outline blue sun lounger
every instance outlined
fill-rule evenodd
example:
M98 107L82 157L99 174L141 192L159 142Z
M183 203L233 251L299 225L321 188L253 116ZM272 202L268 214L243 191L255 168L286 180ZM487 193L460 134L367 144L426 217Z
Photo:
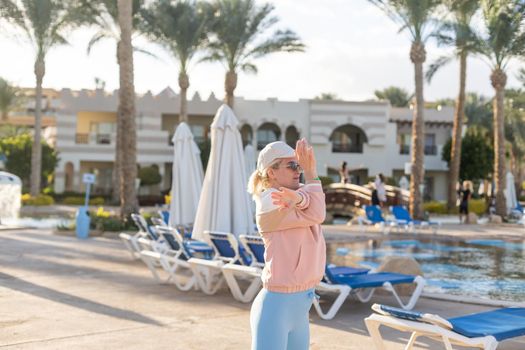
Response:
M394 216L398 227L404 226L406 231L413 232L416 227L423 228L428 228L432 229L433 233L436 233L438 229L441 225L440 222L415 220L411 217L409 212L405 206L391 206L390 209L391 212Z
M364 273L360 269L356 269L355 273L344 273L334 274L328 267L325 271L325 276L323 281L317 285L316 290L322 292L336 293L337 295L335 300L326 313L322 310L318 300L314 300L314 306L319 316L323 319L332 319L337 313L344 302L351 292L362 303L368 302L372 297L376 288L380 287L392 293L396 300L403 309L411 310L417 302L423 290L425 284L425 280L422 276L385 272L373 272L369 271ZM416 287L408 301L405 304L395 290L393 286L399 284L415 284Z
M262 271L260 266L254 265L254 261L250 255L244 249L236 238L232 233L204 231L204 235L206 239L213 247L216 256L211 260L206 260L193 258L188 261L196 276L199 286L203 292L210 295L215 293L220 287L225 280L234 298L239 301L246 303L251 301L255 296L259 290L262 284L260 277ZM240 279L250 281L248 286L243 292L239 283Z
M160 235L163 240L153 241L143 238L139 238L139 242L143 240L147 241L141 245L150 244L151 250L147 249L140 251L141 258L148 268L157 282L162 283L172 282L179 290L186 291L197 288L197 281L189 265L188 260L197 254L207 256L198 250L203 246L189 244L189 242L185 242L179 232L174 228L166 226L156 226L155 231ZM157 270L158 265L169 275L165 279L160 276Z
M378 226L384 234L388 234L392 227L396 226L396 222L385 220L383 217L382 212L380 207L376 205L363 205L363 209L365 212L366 217L358 217L358 222L360 226L364 227L366 231L366 225L371 226Z
M487 350L496 350L500 341L525 335L525 308L504 308L491 311L444 319L437 315L417 312L412 312L375 303L371 308L376 312L364 320L377 350L385 350L382 337L379 331L379 326L387 326L398 330L412 333L405 349L411 350L417 338L423 336L443 342L447 350L452 350L452 344L467 347L479 348Z

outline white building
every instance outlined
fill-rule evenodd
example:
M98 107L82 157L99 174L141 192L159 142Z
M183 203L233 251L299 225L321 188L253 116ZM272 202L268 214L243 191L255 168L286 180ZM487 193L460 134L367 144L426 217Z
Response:
M299 137L307 137L314 146L318 160L318 171L320 175L328 175L338 179L337 169L343 161L347 161L353 183L363 184L380 172L396 181L404 174L405 164L410 162L410 150L412 110L408 108L392 108L388 102L362 102L302 100L296 101L280 101L276 99L258 100L235 99L235 111L240 122L243 141L252 143L259 150L267 143L277 140L283 140L293 145ZM66 191L82 191L81 174L92 171L97 174L96 192L102 193L111 191L113 166L115 156L116 116L118 93L108 94L100 90L92 91L73 91L65 89L55 95L56 145L60 159L56 172L55 191L59 193ZM163 177L161 189L168 190L171 183L172 151L170 140L178 123L179 96L168 88L157 95L146 94L136 99L137 159L140 166L157 165ZM453 109L449 107L425 110L425 199L445 200L447 185L447 165L441 159L441 149L452 133ZM188 103L189 124L198 143L207 140L211 122L216 111L222 102L213 95L203 100L197 93Z

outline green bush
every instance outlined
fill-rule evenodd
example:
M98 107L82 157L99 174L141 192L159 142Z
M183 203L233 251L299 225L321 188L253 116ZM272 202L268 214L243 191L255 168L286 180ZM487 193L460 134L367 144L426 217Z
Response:
M0 154L4 154L6 158L5 165L5 170L20 177L24 188L30 188L31 159L33 140L31 133L26 133L18 135L12 135L5 137L0 137ZM59 160L57 151L49 146L45 141L42 141L42 159L41 180L43 186L47 186L52 178L57 164Z
M22 196L22 204L25 205L41 206L52 205L55 203L53 197L43 194L39 194L39 195L35 197L31 197L30 195L26 194Z
M322 186L323 187L327 186L333 183L334 181L331 177L327 176L319 176Z
M469 212L473 212L479 216L487 212L487 204L484 199L473 199L469 201Z
M95 205L93 206L100 205L104 205L105 201L104 198L100 197L95 197L91 199L90 198L89 203L91 205Z
M149 167L144 167L138 170L138 177L140 180L140 185L142 186L151 185L155 185L160 183L162 179L157 166L147 166Z
M456 207L449 212L447 210L446 202L435 201L431 201L423 204L424 210L431 214L458 214L460 208ZM485 200L481 199L470 199L469 202L469 212L475 213L479 216L484 214L487 209Z
M123 225L119 218L115 217L103 217L93 216L90 225L92 229L96 229L102 231L109 231L113 232L118 231L125 229L125 225Z
M447 207L445 202L434 201L430 201L423 204L424 211L427 211L428 213L437 214L447 214Z
M63 200L63 204L70 205L84 205L85 201L85 197L69 196L71 197L65 197ZM94 197L89 200L89 205L103 205L105 201L104 198L100 197Z

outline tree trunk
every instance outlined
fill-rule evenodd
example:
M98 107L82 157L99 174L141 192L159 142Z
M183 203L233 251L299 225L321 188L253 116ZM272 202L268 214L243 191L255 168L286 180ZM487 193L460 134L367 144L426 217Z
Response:
M461 157L462 135L462 129L464 121L465 88L466 82L466 74L467 56L466 52L462 52L460 56L460 83L458 97L456 103L456 107L454 116L452 136L449 176L449 186L447 206L450 211L456 206L456 200L457 194L456 189L456 185L459 178Z
M131 40L132 28L132 3L128 0L118 0L118 16L121 33L119 49L119 69L120 77L119 100L120 105L118 118L121 119L122 131L120 138L122 148L120 172L121 182L120 194L121 198L121 219L128 219L131 213L137 212L138 208L135 187L135 180L137 176L136 145L135 99L133 69L133 52Z
M506 83L507 77L504 71L498 68L491 73L491 83L495 90L496 95L493 102L494 116L493 122L494 136L494 176L496 203L496 214L503 217L507 215L506 201L504 192L505 188L505 149L504 126L504 90Z
M415 219L423 219L423 208L421 186L424 180L424 150L423 146L424 134L424 114L423 79L423 64L426 58L426 54L424 44L420 42L413 42L411 49L410 56L411 60L414 64L415 74L415 102L412 127L412 166L410 188L410 210L411 216Z
M30 192L31 196L36 196L40 193L41 181L42 156L41 135L41 114L42 84L45 73L45 63L44 58L39 56L36 60L34 70L36 78L35 109L34 135L33 140L31 161Z
M179 80L178 78L180 90L180 108L179 123L184 122L188 123L187 100L187 90L189 87L189 78L185 71L181 71L179 75Z
M225 101L233 110L234 102L234 91L237 85L237 74L235 71L231 70L226 73L225 82L225 86L226 96Z
M121 105L119 100L119 104L117 108L116 134L115 147L115 161L112 174L112 181L113 185L112 190L112 202L120 204L120 189L122 185L120 180L121 180L120 174L121 172L121 160L122 148L121 143L122 130L121 111ZM117 49L116 56L117 62L120 68L120 61L119 56L120 48L120 40L117 44Z

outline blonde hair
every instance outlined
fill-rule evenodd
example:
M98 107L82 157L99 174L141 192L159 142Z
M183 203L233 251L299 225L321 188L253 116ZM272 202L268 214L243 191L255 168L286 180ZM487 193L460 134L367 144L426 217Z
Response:
M268 173L268 169L271 168L275 169L279 167L281 160L277 159L261 172L259 170L255 170L251 175L248 181L247 190L253 197L259 196L263 191L271 187L270 180Z
M472 193L473 189L473 183L470 181L466 180L464 181L463 182L463 188L466 189L470 190Z

